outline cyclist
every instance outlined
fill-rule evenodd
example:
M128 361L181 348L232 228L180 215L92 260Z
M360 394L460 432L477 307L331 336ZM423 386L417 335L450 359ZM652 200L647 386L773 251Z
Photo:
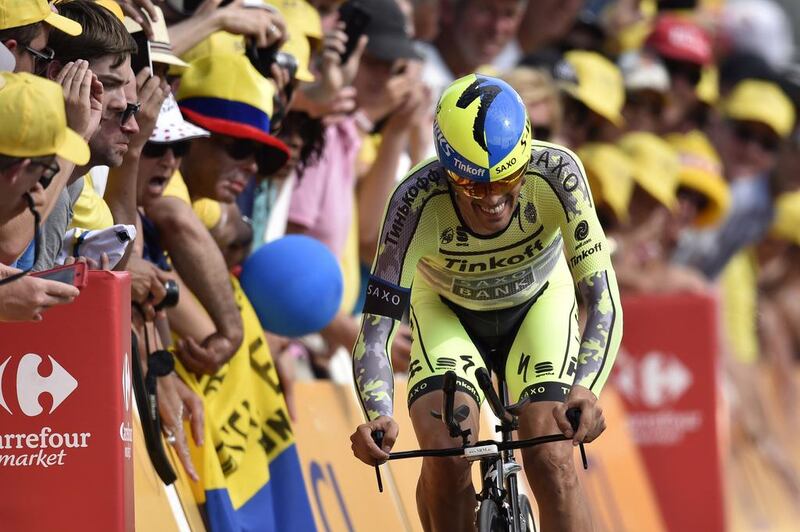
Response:
M533 140L523 100L508 84L496 78L472 74L457 80L446 88L437 106L434 127L437 156L418 165L400 182L389 200L368 288L361 331L353 353L355 381L368 422L359 426L351 437L354 455L369 465L385 461L399 431L393 415L393 375L387 348L408 306L413 339L408 385L408 407L420 448L458 447L461 441L450 437L444 424L429 413L442 407L442 376L450 369L458 374L456 404L470 404L470 416L463 424L477 441L482 394L474 376L477 367L486 367L506 379L510 404L530 397L520 416L519 438L530 438L560 431L571 440L523 450L524 469L537 500L543 529L590 530L591 521L572 460L572 444L593 441L606 427L597 398L612 367L622 334L622 312L607 242L598 221L582 164L574 154L562 146ZM468 462L460 458L424 458L417 490L418 511L425 530L473 530L475 495ZM575 288L580 292L587 310L586 327L580 335ZM575 406L583 412L578 430L573 432L564 412ZM377 429L385 432L382 450L374 443L370 434Z

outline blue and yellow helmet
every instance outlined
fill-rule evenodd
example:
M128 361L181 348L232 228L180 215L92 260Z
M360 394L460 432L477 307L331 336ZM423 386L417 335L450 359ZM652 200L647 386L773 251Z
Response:
M475 74L470 74L451 83L444 91L437 106L434 122L434 136L438 158L445 168L458 175L479 182L494 182L511 176L526 166L530 157L531 129L525 106L517 92L507 83L497 78Z

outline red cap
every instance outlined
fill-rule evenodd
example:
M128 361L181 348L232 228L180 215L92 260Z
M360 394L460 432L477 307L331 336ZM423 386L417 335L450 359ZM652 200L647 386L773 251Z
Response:
M713 58L711 40L707 32L697 24L686 18L670 15L664 15L657 19L652 32L648 38L646 44L655 50L661 56L670 59L704 65L711 63Z

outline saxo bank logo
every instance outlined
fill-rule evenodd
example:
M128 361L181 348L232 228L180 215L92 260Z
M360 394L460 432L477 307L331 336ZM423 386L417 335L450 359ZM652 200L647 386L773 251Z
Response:
M52 397L52 405L48 413L52 414L55 410L78 386L78 381L52 357L48 355L52 370L49 376L42 378L39 368L42 362L42 358L39 354L28 353L22 357L16 372L16 391L18 404L24 415L31 417L41 414L43 410L39 401L39 397L46 393ZM2 387L4 375L7 366L12 357L7 357L0 365L0 406L13 416L12 410L8 406L4 396Z

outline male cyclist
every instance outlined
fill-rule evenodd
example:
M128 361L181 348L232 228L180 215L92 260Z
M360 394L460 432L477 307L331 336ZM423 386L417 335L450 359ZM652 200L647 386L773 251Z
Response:
M598 221L583 168L576 155L561 146L533 140L524 104L514 89L499 79L473 74L454 81L444 92L436 110L434 132L438 157L421 163L399 184L389 201L369 284L361 332L353 353L355 382L369 422L359 426L351 437L354 455L369 465L385 461L399 431L393 414L393 375L387 348L409 303L413 340L408 386L408 408L421 449L460 446L460 440L449 437L446 426L429 413L441 408L443 375L450 369L458 374L456 404L470 405L470 416L463 424L477 441L481 396L474 370L485 366L506 380L511 404L530 397L520 416L519 438L530 438L560 431L576 443L593 441L606 427L597 397L610 372L622 335L622 312L607 242ZM574 469L571 444L565 440L523 450L524 468L537 500L543 529L591 530L591 518ZM424 458L417 493L418 510L425 530L473 530L475 495L468 462L460 458ZM587 310L586 327L580 335L574 281ZM573 432L564 412L574 406L583 412L578 430ZM384 430L383 450L370 437L374 430Z

